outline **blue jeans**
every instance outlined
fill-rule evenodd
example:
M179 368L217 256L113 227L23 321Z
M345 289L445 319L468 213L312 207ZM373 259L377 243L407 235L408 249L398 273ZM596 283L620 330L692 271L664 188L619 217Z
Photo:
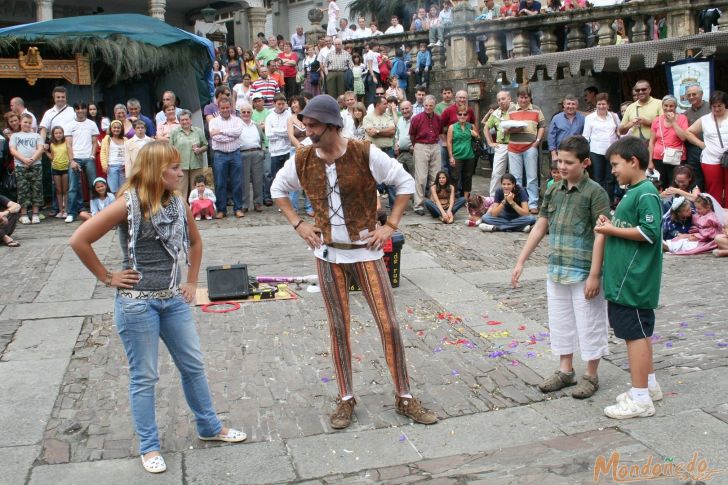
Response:
M539 147L532 147L522 153L518 153L508 152L508 170L516 179L518 185L524 188L523 179L524 166L525 166L526 178L526 188L529 198L528 202L529 208L534 208L538 207L539 196L538 173Z
M297 191L293 191L289 193L289 199L294 210L298 213L298 205L299 197L302 191L298 190ZM312 213L313 209L310 200L307 195L305 195L304 204L304 210L308 213Z
M242 210L242 184L243 172L241 158L239 149L231 152L214 151L213 162L215 185L217 212L227 213L227 202L228 198L227 189L228 182L232 183L232 197L235 211Z
M487 224L493 225L497 230L504 231L517 231L522 229L528 225L534 225L536 221L536 217L532 215L524 216L519 216L513 219L508 219L504 217L494 217L489 214L485 214L482 218L482 221Z
M272 199L270 189L272 183L271 170L272 165L270 152L266 148L263 164L264 179L263 188L263 196L264 202L270 202Z
M90 193L93 194L93 182L96 177L95 159L91 158L73 159L80 167L79 171L69 169L69 188L67 208L68 208L68 214L77 217L83 204L83 198L80 192L81 186L80 182L81 178L81 171L85 172L86 178Z
M278 172L283 166L290 157L288 153L274 156L270 155L269 157L270 161L269 169L265 171L265 184L264 199L268 201L272 199L270 192L270 188L275 177Z
M442 216L442 214L436 204L430 199L425 199L424 204L425 206L431 214L433 218L438 218ZM456 198L451 211L453 215L468 202L466 200L464 197Z
M158 380L158 363L159 337L164 342L180 374L183 391L188 405L195 416L198 436L211 437L220 433L222 425L215 412L205 372L199 340L190 306L179 295L168 299L133 299L117 296L115 300L115 323L124 347L129 365L130 379L129 390L131 411L136 433L139 437L141 454L160 450L160 446L155 414L155 386Z
M118 165L109 165L107 171L107 181L108 187L110 192L116 193L126 180L125 172L125 168L123 164Z

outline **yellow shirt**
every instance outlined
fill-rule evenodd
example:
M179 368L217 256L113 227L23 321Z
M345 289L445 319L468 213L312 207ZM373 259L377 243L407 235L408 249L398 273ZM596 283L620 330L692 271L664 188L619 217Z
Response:
M624 114L621 125L624 126L633 120L638 117L647 120L651 123L656 117L663 114L661 101L655 98L650 97L647 103L641 106L638 101L629 105ZM644 140L650 140L652 135L651 127L647 126L637 125L630 130L628 134Z
M65 142L60 144L50 144L52 156L51 168L54 170L64 171L69 169L69 165L70 163L68 155L67 146Z

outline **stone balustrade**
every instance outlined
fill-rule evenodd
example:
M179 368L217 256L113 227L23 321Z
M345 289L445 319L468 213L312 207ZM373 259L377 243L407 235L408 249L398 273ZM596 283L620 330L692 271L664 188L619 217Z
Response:
M633 0L632 2L606 7L598 7L484 21L474 21L477 14L465 1L453 9L453 24L444 32L447 40L444 47L431 47L434 63L437 68L457 69L479 66L475 48L478 39L485 39L484 48L489 63L503 60L503 34L511 34L513 38L512 59L522 59L531 56L529 39L533 32L541 31L540 46L541 54L547 55L559 52L561 47L570 52L584 49L588 46L584 28L585 24L597 24L598 28L594 34L593 45L599 47L615 45L615 32L613 26L615 19L629 19L629 44L652 41L648 31L648 19L664 15L666 22L668 39L694 35L698 33L698 12L710 8L722 8L724 12L728 12L728 0ZM392 50L404 44L408 46L428 41L428 32L407 32L403 34L383 35L373 39ZM362 48L371 38L348 41L344 43L355 48ZM557 30L569 28L563 46L559 46L557 40ZM719 30L728 32L728 14L724 14L719 20Z

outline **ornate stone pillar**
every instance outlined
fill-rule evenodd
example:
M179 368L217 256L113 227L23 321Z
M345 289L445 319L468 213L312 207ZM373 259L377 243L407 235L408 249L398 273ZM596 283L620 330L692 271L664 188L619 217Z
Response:
M642 16L634 16L634 24L632 28L632 43L648 41L648 34L644 19Z
M259 32L265 32L265 28L267 12L267 9L263 7L249 7L247 10L247 15L249 23L250 41L250 46Z
M37 21L44 21L53 19L53 0L36 0L36 15Z
M517 31L513 40L513 57L516 58L526 57L530 55L529 32L522 30Z
M585 24L573 24L569 26L569 31L567 35L567 50L577 50L586 48L586 38L583 29Z
M475 48L475 38L462 35L453 35L450 39L450 45L447 57L450 65L447 68L454 69L463 68L478 65L477 56ZM475 18L475 10L466 2L462 2L453 8L453 25L458 26L471 21Z
M166 4L166 0L149 0L149 15L154 18L164 21L165 20Z
M485 43L485 49L488 62L490 62L502 59L502 49L501 44L498 33L496 32L488 35L487 39Z
M546 54L551 53L557 52L558 48L557 42L557 38L552 29L545 25L542 30L541 44L540 48L542 53Z
M326 33L320 25L320 23L323 19L324 15L318 8L314 7L308 11L307 17L311 24L310 28L306 32L306 43L310 45L316 45L320 38L325 37Z
M446 67L445 64L446 59L445 58L445 47L436 45L430 48L434 68L439 68L441 69Z
M603 46L614 45L615 39L614 32L611 26L611 22L607 20L604 20L600 22L599 28L597 32L598 44L599 46Z

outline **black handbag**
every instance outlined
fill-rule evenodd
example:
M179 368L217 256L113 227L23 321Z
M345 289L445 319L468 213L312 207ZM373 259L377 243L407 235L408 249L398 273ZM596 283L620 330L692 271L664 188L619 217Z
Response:
M8 193L15 192L17 189L17 182L16 178L15 173L8 168L4 168L2 171L2 177L0 181L0 188L3 192Z

